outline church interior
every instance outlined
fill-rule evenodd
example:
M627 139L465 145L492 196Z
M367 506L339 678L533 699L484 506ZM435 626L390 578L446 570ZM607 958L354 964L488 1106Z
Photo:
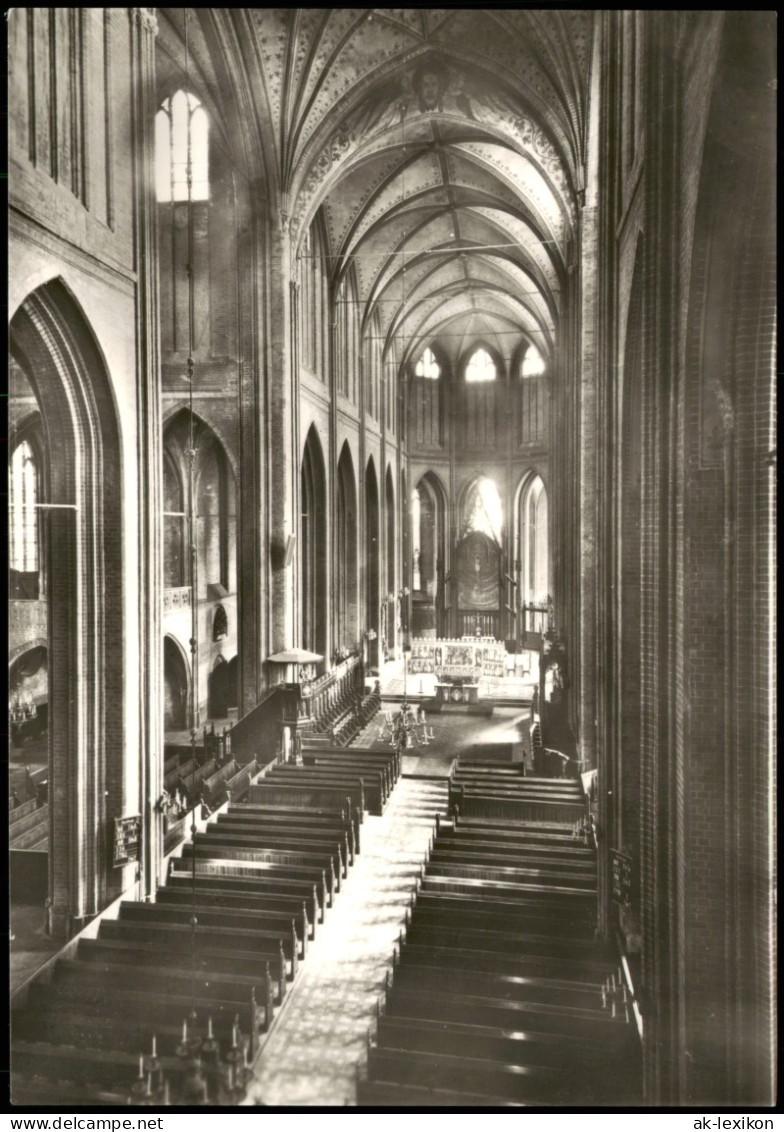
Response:
M14 8L9 13L9 727L11 1104L21 1106L317 1106L483 1108L771 1106L776 1104L775 861L775 12L745 10L76 8Z

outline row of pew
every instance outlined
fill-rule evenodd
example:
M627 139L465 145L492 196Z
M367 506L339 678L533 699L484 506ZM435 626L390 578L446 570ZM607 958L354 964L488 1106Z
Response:
M549 822L573 824L585 817L585 801L580 780L571 778L549 778L525 776L523 764L498 761L475 761L459 759L450 780L450 811L460 816L524 822Z
M345 690L329 707L319 719L313 721L312 730L303 734L303 743L324 743L330 746L346 747L355 740L378 712L381 702L380 694L377 689L369 693Z
M167 756L164 766L164 788L170 796L180 798L185 806L191 806L201 799L213 809L223 804L229 796L235 797L244 786L243 779L247 764L243 765L230 758L221 763L216 755L210 754L208 749L197 748L194 752L177 750Z
M15 1104L125 1104L132 1083L151 1071L151 1040L155 1036L155 1067L170 1083L173 1104L186 1086L182 1042L210 1028L213 1039L251 1064L316 934L359 851L365 789L372 799L394 786L400 768L394 751L356 752L352 762L341 749L320 754L317 766L272 767L246 791L243 801L232 801L191 838L169 862L168 874L154 901L122 900L115 919L102 918L95 938L80 938L73 954L57 959L44 977L31 984L11 1015L13 1092ZM334 767L322 760L335 757Z
M275 763L265 771L262 778L249 789L250 800L265 798L276 804L288 804L292 789L299 795L308 790L315 802L342 805L347 797L353 809L361 815L365 809L372 815L382 815L400 770L398 754L393 750L377 748L345 748L334 746L304 746L301 755L301 765Z
M48 849L49 825L49 810L48 803L39 803L37 799L32 798L9 811L9 844L11 849L36 851Z
M640 1053L628 994L613 946L595 938L596 874L595 848L566 823L458 815L451 821L438 823L429 859L399 943L373 1032L369 1033L367 1062L358 1073L358 1103L370 1107L425 1107L610 1106L629 1107L640 1102ZM560 789L552 780L529 780L542 794Z

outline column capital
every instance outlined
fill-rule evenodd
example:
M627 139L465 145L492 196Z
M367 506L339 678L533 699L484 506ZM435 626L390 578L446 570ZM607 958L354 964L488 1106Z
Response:
M129 12L131 19L153 35L157 35L158 31L158 24L154 8L150 8L130 7Z

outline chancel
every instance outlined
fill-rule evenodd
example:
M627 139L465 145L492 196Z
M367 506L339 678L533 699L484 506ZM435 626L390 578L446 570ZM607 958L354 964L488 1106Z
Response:
M14 8L9 11L9 666L12 1104L23 1107L219 1106L501 1109L728 1107L775 1105L775 31L772 12L429 8Z

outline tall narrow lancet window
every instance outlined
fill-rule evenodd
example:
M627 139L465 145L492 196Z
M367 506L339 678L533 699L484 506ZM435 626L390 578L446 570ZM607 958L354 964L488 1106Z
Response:
M479 348L472 355L466 368L465 379L467 383L483 383L495 381L496 377L496 367L490 354L484 348Z
M304 647L321 655L326 655L329 595L327 589L327 531L326 508L326 479L321 445L316 430L313 426L308 435L301 464L300 569L301 642Z
M337 386L338 392L346 396L348 395L349 382L348 377L348 345L347 299L345 279L341 284L337 294L337 309L335 313L336 341L335 345L337 376Z
M494 445L496 441L495 428L495 385L497 374L497 367L492 357L486 349L479 347L472 353L465 370L465 403L464 438L467 446L475 448L486 448Z
M522 587L524 602L538 605L546 602L549 589L549 559L547 494L541 478L536 476L522 497L521 529L522 543Z
M521 377L526 378L537 377L545 373L545 362L537 348L531 344L526 351L521 366Z
M410 434L419 446L441 446L441 409L440 388L441 368L432 350L427 346L416 364L414 371L414 379L410 407Z
M193 94L180 90L164 101L156 117L156 185L158 202L188 201L188 173L190 165L191 179L190 200L197 201L209 199L208 121L206 113L197 98Z
M413 589L417 591L422 589L421 574L421 503L418 488L412 492L411 501L412 561L412 568Z
M521 444L532 444L544 442L546 429L545 409L546 405L546 385L544 377L546 365L542 356L534 345L528 345L520 365L519 397L518 411L519 415L518 437Z
M186 585L186 552L185 548L186 526L185 499L181 475L174 458L169 452L165 452L163 460L164 488L164 587L169 588L177 588Z
M503 506L497 486L489 477L481 477L471 488L466 497L464 508L464 521L463 526L465 532L475 531L483 533L500 544L503 521Z
M426 347L415 368L415 376L436 381L440 378L441 371L440 367L431 349Z
M38 523L38 469L33 449L27 441L22 441L15 448L12 454L9 485L10 523L10 566L12 585L12 597L38 597L39 546Z

